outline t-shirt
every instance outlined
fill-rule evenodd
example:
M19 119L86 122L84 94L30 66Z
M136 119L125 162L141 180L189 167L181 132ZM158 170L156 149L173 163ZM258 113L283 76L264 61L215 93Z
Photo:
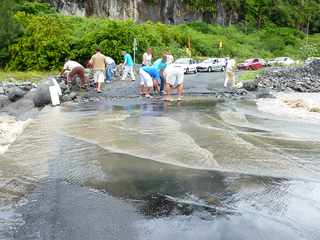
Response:
M145 66L150 66L152 63L152 54L148 54L147 52L143 54L143 60L142 64L147 65Z
M233 59L229 59L228 61L227 59L226 70L227 71L233 71L235 66L235 60Z
M150 66L146 66L141 68L150 75L153 79L160 80L160 76L159 71L154 67L152 66L148 67Z
M72 69L74 69L76 67L83 67L82 65L75 61L70 60L68 61L64 64L64 65L63 69L66 70L72 71Z
M116 62L112 59L112 58L107 56L105 59L106 64L110 65L111 64Z
M91 59L90 62L92 63L94 71L95 70L105 70L106 66L106 56L102 54L99 52L95 54L94 54Z
M124 55L124 64L127 66L133 66L134 65L131 55L127 53L127 54Z
M156 60L152 66L156 68L159 72L162 70L164 70L167 66L167 64L163 62L162 58L160 58Z

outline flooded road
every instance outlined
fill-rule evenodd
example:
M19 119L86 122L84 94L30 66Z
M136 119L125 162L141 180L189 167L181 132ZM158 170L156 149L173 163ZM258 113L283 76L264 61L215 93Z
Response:
M223 102L213 97L202 97L188 96L183 103L166 103L154 100L142 105L129 104L115 105L104 102L68 105L54 108L49 107L43 110L5 154L0 155L1 182L0 191L0 239L137 239L141 240L180 239L300 239L320 239L320 122L286 116L268 111L262 111L264 102L251 100L228 100Z

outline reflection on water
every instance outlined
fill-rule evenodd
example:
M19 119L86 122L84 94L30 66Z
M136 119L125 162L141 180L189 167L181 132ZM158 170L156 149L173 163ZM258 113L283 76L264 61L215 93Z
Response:
M66 236L70 239L83 239L72 230L71 221L80 217L90 226L84 230L88 235L97 239L101 222L96 215L109 219L116 216L104 215L104 209L110 208L109 204L103 205L100 201L113 203L112 208L119 212L114 215L133 217L129 222L121 218L131 239L213 239L256 239L274 239L275 235L282 239L319 239L320 201L319 165L320 147L320 124L316 122L310 124L258 111L254 102L219 102L214 99L188 98L182 103L158 103L135 106L129 105L114 108L100 102L97 110L96 104L45 109L1 159L0 208L0 238L11 239L42 239L34 237L26 238L28 232L38 231L34 215L42 205L51 206L54 217L41 218L38 213L39 224L54 225L55 236ZM92 189L98 190L102 195L94 199ZM85 206L89 200L91 206L100 206L93 209ZM66 201L76 195L78 200ZM120 239L117 231L113 239ZM82 186L78 190L70 186ZM18 200L19 206L11 206Z

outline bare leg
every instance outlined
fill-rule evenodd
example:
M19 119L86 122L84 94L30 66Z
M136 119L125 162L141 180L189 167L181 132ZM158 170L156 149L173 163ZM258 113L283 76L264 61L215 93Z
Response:
M176 100L181 101L182 100L184 87L183 84L179 84L177 87L177 88L178 99Z
M160 89L159 85L157 81L153 81L154 87L158 94L159 96L160 94Z
M151 93L153 89L153 87L146 87L146 92L145 96L147 97L151 97Z
M101 90L101 83L99 81L97 84L97 89L96 89L99 93Z
M140 95L144 95L145 94L145 90L144 85L141 84L140 87Z
M165 99L163 100L167 101L171 101L172 100L171 97L172 88L171 88L170 84L167 83L166 86L165 90L166 92Z

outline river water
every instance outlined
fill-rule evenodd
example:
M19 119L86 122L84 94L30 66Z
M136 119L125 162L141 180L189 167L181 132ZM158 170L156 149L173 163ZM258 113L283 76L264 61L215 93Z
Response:
M68 105L44 109L1 158L0 163L0 239L191 239L320 239L320 123L317 119L319 113L300 114L290 112L284 113L282 105L272 100L233 100L223 102L211 97L187 97L183 103L165 103L156 101L139 105L122 104L118 106L105 102Z

